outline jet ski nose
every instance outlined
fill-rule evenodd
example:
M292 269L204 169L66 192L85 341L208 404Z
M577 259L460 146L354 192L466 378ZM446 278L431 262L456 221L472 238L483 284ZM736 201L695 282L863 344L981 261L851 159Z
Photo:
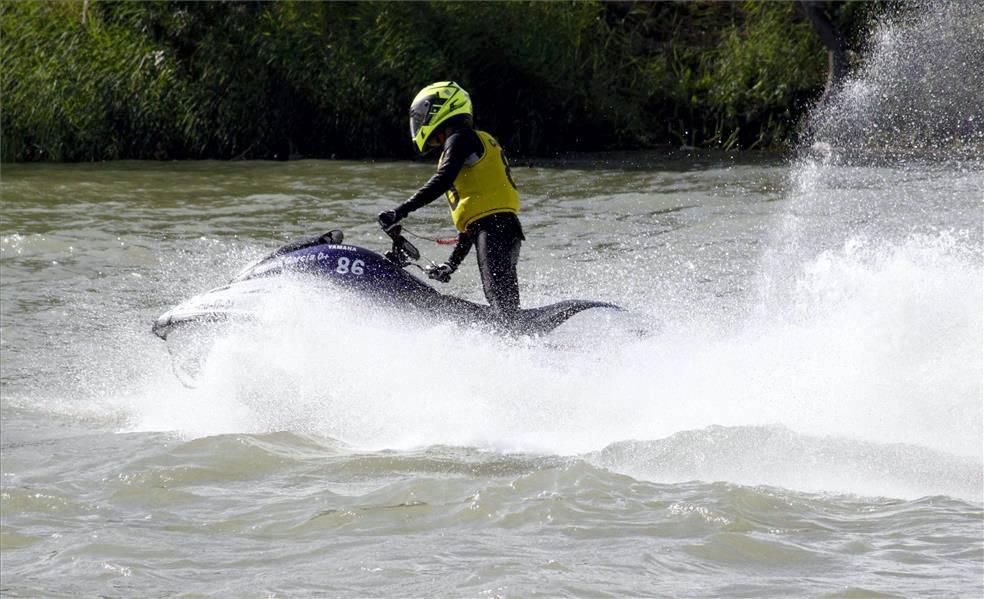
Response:
M152 329L153 334L166 341L167 336L171 329L172 322L171 315L171 311L168 311L156 319L153 324Z

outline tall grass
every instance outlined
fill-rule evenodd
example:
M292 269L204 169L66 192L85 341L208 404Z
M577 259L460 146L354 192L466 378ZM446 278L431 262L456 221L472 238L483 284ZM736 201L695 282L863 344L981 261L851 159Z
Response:
M98 0L25 0L0 4L2 160L98 160L124 158L248 158L410 156L406 125L408 102L419 87L436 80L456 79L472 93L479 125L494 132L517 154L540 155L564 151L651 147L667 143L734 148L782 147L807 101L822 89L827 55L791 3L421 2L137 2Z

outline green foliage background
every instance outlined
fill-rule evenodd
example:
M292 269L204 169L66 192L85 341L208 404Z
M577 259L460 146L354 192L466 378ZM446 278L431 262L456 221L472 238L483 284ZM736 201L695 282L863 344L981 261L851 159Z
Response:
M4 161L209 158L390 157L411 155L406 116L410 99L421 86L436 80L455 79L473 94L477 125L494 133L515 153L535 156L559 152L653 147L665 144L741 148L779 148L790 138L799 117L824 86L827 54L794 3L617 2L212 2L23 0L0 3L2 157Z

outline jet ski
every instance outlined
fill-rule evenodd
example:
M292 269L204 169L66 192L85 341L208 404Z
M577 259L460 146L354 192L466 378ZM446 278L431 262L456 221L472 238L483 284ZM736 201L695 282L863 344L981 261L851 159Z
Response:
M426 271L416 262L421 259L419 250L403 236L402 226L395 226L388 233L392 241L392 248L383 254L344 242L344 233L338 230L288 243L248 266L226 285L198 295L165 312L153 322L152 332L166 342L176 331L231 322L248 322L253 319L256 302L277 285L277 277L307 275L326 282L343 291L349 291L380 304L404 310L410 309L464 323L479 323L506 334L521 335L540 335L548 333L582 311L597 308L621 310L618 306L607 302L583 300L567 300L540 307L520 310L514 318L507 321L500 318L488 306L441 293L406 269L411 266ZM175 371L185 383L187 377L181 375L175 365Z

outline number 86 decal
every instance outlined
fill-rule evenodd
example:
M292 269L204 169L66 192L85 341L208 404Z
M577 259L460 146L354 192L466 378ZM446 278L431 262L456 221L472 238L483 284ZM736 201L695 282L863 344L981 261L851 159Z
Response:
M340 274L348 274L350 273L354 275L360 276L364 274L364 262L359 259L353 261L346 257L339 257L335 271Z

